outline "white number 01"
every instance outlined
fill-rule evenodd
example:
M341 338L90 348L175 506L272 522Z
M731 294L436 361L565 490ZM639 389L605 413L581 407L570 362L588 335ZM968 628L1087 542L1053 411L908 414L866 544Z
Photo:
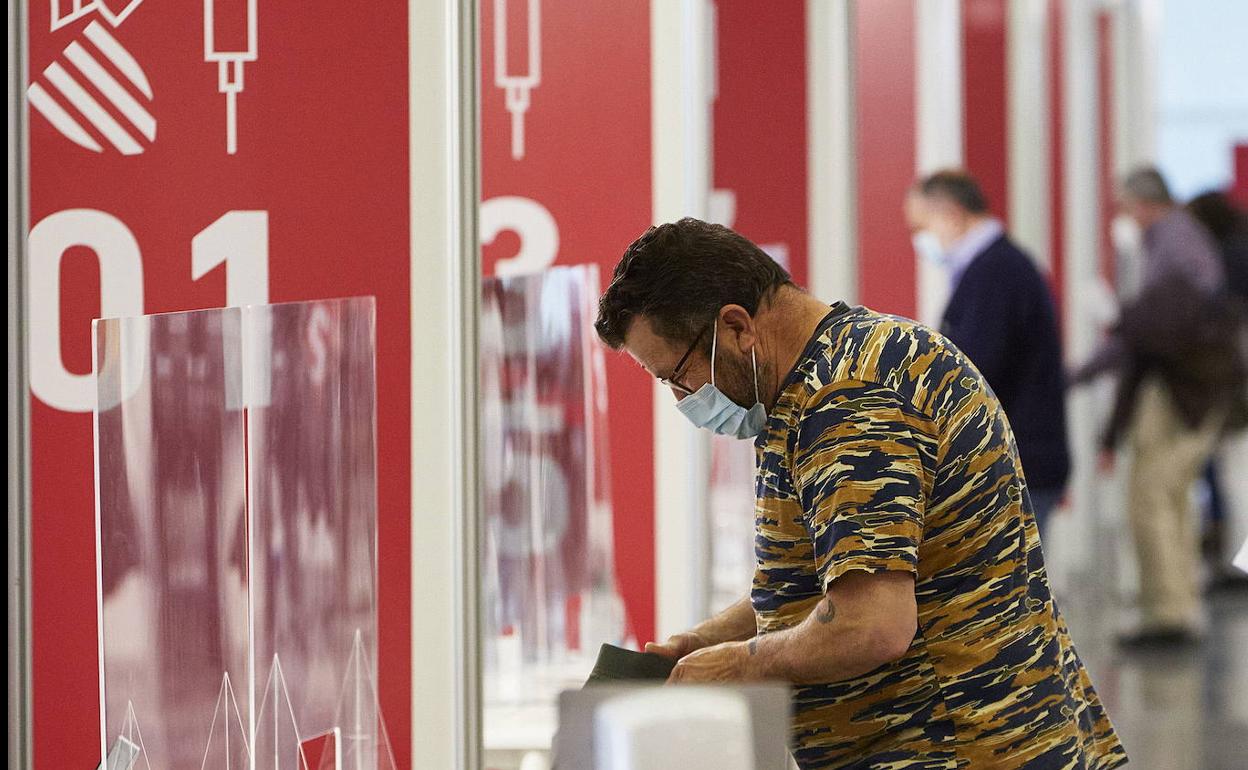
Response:
M132 232L121 220L106 212L90 209L68 209L49 215L33 227L29 235L26 321L29 332L30 380L34 395L53 408L69 412L89 412L96 404L96 387L93 374L77 375L67 370L61 355L60 283L61 261L67 250L78 245L92 250L98 259L100 275L100 313L103 318L142 315L145 309L141 250ZM268 211L229 211L192 238L191 277L196 281L222 263L226 266L226 305L234 306L268 302Z

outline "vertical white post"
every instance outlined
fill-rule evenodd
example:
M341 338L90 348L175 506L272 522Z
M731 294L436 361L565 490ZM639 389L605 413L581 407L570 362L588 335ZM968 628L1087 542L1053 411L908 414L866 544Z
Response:
M1161 0L1124 0L1109 7L1113 15L1114 135L1115 170L1121 175L1136 166L1155 161L1157 121L1158 60L1160 43Z
M711 175L710 97L712 92L710 12L708 0L675 0L651 4L653 213L656 223L673 221L684 216L707 217ZM709 529L706 501L709 476L709 435L695 431L675 408L670 390L656 384L654 391L655 533L657 633L660 639L691 626L705 616L709 599Z
M854 97L853 26L856 0L807 0L808 130L808 207L810 291L828 303L839 299L850 303L857 302L857 169Z
M1099 195L1100 144L1097 1L1093 0L1069 0L1064 7L1062 37L1063 116L1064 264L1065 351L1068 361L1083 362L1093 354L1100 339L1095 310L1099 255L1100 202ZM1062 543L1070 564L1091 566L1096 540L1096 474L1097 435L1104 419L1097 408L1095 393L1086 388L1073 391L1068 401L1068 420L1072 459L1070 536Z
M1011 0L1007 10L1007 126L1009 189L1008 209L1011 235L1046 270L1051 269L1051 157L1048 0Z
M964 162L962 28L961 0L915 0L916 66L916 174L920 176L944 167L961 166ZM949 277L944 269L916 255L917 320L933 326L938 325L949 295ZM902 200L876 204L891 207L896 216L901 217Z
M480 274L478 234L476 0L408 0L409 94L410 227L412 335L411 371L412 617L412 768L478 768L480 749L480 704L477 535L479 528L477 441L477 312Z

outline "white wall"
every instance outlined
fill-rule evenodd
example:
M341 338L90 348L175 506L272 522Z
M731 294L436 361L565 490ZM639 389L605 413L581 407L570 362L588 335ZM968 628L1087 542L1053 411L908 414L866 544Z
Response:
M1211 188L1226 186L1233 174L1232 148L1235 141L1248 141L1248 3L1243 0L1163 0L1160 31L1158 89L1158 164L1167 177L1175 195L1185 199Z

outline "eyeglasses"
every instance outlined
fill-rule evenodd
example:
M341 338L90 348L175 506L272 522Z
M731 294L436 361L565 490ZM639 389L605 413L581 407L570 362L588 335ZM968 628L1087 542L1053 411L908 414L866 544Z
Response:
M701 330L674 368L671 376L666 378L659 378L659 382L664 385L678 390L686 395L694 395L693 391L678 380L683 376L682 371L687 361L707 332L716 322L712 321Z

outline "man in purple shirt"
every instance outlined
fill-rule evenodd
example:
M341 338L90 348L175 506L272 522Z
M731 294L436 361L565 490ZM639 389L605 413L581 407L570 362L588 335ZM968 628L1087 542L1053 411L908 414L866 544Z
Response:
M1222 263L1217 246L1206 228L1173 200L1164 179L1155 168L1137 169L1124 179L1121 202L1123 212L1138 224L1143 235L1144 257L1143 266L1143 288L1179 277L1183 278L1205 293L1212 294L1222 289L1224 279Z
M1188 504L1189 489L1207 463L1230 416L1235 395L1242 392L1245 375L1243 359L1235 343L1239 320L1232 305L1225 301L1223 270L1217 247L1206 230L1174 201L1162 176L1155 168L1140 168L1124 178L1120 193L1121 211L1138 225L1143 235L1142 285L1139 294L1122 307L1118 324L1102 349L1070 379L1075 385L1112 370L1119 375L1118 397L1103 446L1110 450L1126 435L1132 452L1127 509L1138 562L1141 628L1120 640L1128 647L1172 646L1194 641L1200 620L1198 518Z

